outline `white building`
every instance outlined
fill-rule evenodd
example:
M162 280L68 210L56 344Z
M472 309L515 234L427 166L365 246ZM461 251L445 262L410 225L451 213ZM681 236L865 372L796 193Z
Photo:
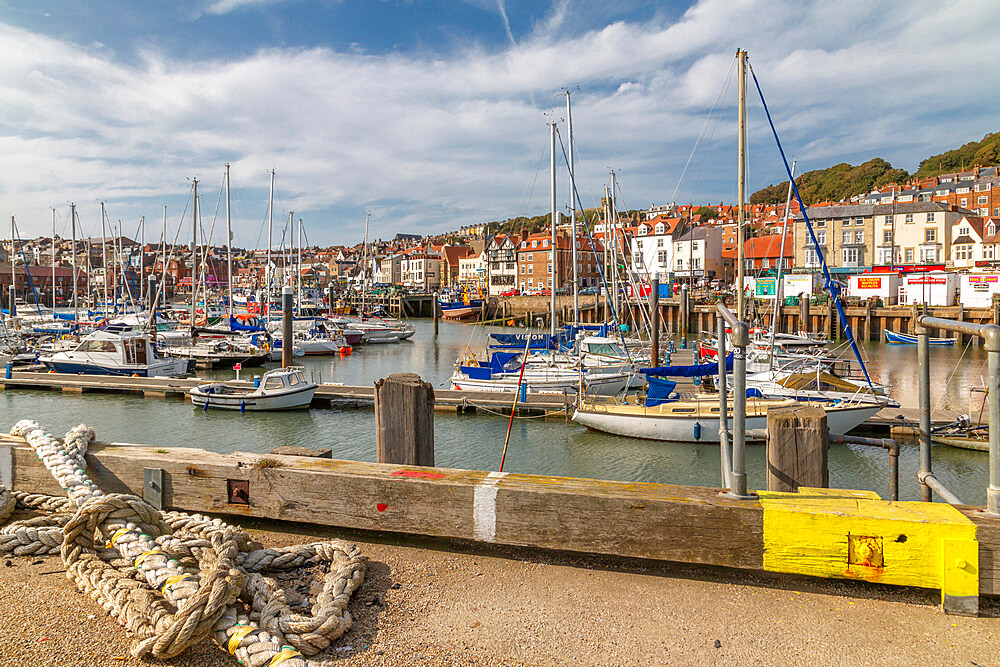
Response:
M655 272L664 279L673 271L674 239L682 229L681 218L655 218L640 224L636 229L630 244L633 270L642 278L649 279Z

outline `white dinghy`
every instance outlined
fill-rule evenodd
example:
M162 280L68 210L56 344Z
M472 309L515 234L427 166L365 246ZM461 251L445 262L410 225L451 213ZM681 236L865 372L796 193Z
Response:
M261 379L260 387L249 387L223 382L210 383L194 387L188 391L193 404L204 409L213 408L244 411L269 411L308 408L318 387L317 383L307 382L302 374L303 368L296 366L268 370Z

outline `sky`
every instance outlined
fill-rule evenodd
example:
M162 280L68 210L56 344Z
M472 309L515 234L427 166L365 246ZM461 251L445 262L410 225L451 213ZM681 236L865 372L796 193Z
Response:
M556 122L561 142L568 141L564 90L571 90L576 186L585 207L595 206L615 169L623 208L645 208L653 204L735 202L737 195L735 52L746 48L788 157L803 171L880 156L912 172L921 158L997 131L1000 96L1000 2L723 0L641 2L630 0L190 0L186 2L106 0L0 0L0 214L0 237L8 238L11 215L21 238L50 234L54 209L58 235L69 236L69 202L77 203L80 235L100 236L102 200L108 220L133 238L144 215L147 240L159 239L165 205L169 239L190 240L192 180L198 179L203 238L225 243L224 164L231 163L233 243L247 248L266 245L270 170L275 170L272 243L277 248L292 216L312 245L360 242L370 212L370 239L443 232L471 224L549 211L549 122ZM787 178L751 79L748 88L749 192ZM569 211L569 181L562 148L557 146L557 207Z

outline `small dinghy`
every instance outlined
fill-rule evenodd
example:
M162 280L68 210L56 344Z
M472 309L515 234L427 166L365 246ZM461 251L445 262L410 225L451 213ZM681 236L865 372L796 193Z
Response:
M245 411L266 411L308 408L318 387L317 383L307 382L302 374L303 368L296 366L268 370L261 379L259 387L247 387L242 384L219 382L196 386L188 391L193 404L206 410L210 408Z
M886 329L885 334L888 343L893 344L918 344L918 336L915 335L896 332ZM954 345L956 339L950 338L932 338L929 339L929 345L948 346Z

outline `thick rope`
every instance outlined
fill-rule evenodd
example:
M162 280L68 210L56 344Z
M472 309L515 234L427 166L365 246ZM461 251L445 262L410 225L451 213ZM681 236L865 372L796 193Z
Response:
M211 637L248 667L271 666L304 667L313 663L304 658L324 650L352 626L347 606L352 594L363 582L366 562L358 546L336 540L272 549L260 549L242 529L202 515L158 511L136 496L124 494L105 494L87 477L85 455L95 431L83 424L71 430L61 442L35 422L22 419L10 432L24 438L67 493L66 498L11 491L0 485L0 524L17 508L57 512L0 527L0 553L26 557L60 553L70 579L136 636L132 654L162 659L174 657L194 643ZM322 590L314 599L309 616L292 612L278 583L261 573L319 564L328 564Z

